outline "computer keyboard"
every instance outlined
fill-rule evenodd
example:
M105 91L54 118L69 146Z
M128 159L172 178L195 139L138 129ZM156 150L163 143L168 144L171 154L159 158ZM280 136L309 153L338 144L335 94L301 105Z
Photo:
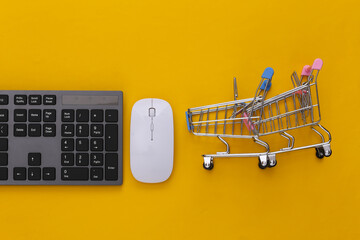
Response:
M122 110L123 96L121 91L0 91L0 185L122 185Z

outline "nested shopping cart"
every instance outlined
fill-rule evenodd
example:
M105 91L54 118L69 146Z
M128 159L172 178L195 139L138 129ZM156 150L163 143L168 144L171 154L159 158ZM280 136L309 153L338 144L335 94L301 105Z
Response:
M258 165L261 169L268 167L273 167L277 164L276 155L281 153L311 148L315 148L317 158L329 157L332 152L330 147L331 135L329 131L320 124L321 117L317 81L318 76L323 63L321 59L316 59L312 66L307 65L303 68L300 78L295 71L292 73L291 78L293 85L292 89L270 98L266 99L266 96L272 84L272 79L274 72L272 68L266 68L262 75L260 83L257 88L254 97L240 100L237 100L237 84L234 77L234 101L232 101L188 109L186 116L189 131L198 136L203 136L216 137L226 145L226 151L203 155L204 161L203 165L205 169L211 170L214 165L214 158L235 157L258 157L259 162ZM266 151L255 153L230 153L230 147L224 138L247 138L264 147ZM295 147L295 137L288 132L288 131L305 127L310 127L314 132L320 136L321 142L303 146ZM278 134L287 139L287 146L275 151L270 151L269 144L259 138L272 134Z

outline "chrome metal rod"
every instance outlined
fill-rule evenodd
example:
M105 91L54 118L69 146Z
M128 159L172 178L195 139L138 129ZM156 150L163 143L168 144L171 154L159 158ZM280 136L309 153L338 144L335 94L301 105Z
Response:
M230 152L230 147L228 143L222 138L219 136L218 135L218 139L226 145L226 153L229 154Z
M270 147L269 146L266 142L261 140L257 137L253 137L254 142L260 145L265 147L267 151L267 153L270 151Z

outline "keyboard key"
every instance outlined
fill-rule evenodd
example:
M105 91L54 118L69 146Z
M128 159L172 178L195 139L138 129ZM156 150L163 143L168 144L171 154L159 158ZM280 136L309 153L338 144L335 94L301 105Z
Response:
M8 109L0 109L0 122L8 122Z
M41 105L42 99L41 100L41 95L29 95L29 104L32 105Z
M99 181L103 180L103 168L91 168L90 171L90 179L94 181Z
M62 124L62 136L65 137L73 137L74 135L74 128L75 128L74 124Z
M62 168L61 171L61 179L64 181L74 180L74 181L78 180L82 180L86 181L89 180L89 169L86 167L69 167L67 168Z
M74 122L75 117L74 114L74 110L70 109L65 109L63 110L62 111L62 121L65 122Z
M79 122L88 122L89 120L89 110L85 109L80 109L76 110L76 121Z
M108 180L118 180L118 154L116 153L107 153L105 156L105 179Z
M0 124L0 136L5 137L3 136L8 136L8 124Z
M89 139L85 138L77 138L76 141L76 151L88 151L89 149Z
M47 109L43 110L43 121L46 122L55 122L56 120L56 110L54 109Z
M54 95L44 95L43 98L43 104L46 105L56 105L56 96Z
M28 165L31 166L40 166L41 164L41 153L37 152L32 152L34 153L28 153Z
M8 151L8 139L6 138L0 138L0 151Z
M79 137L88 137L89 135L89 125L87 124L77 124L76 127L76 136Z
M0 167L0 180L8 180L8 168L6 167Z
M14 136L17 137L25 137L27 134L27 125L25 124L14 124Z
M41 135L41 124L29 124L28 129L28 136L33 137L40 137Z
M92 138L90 141L90 147L91 151L103 151L103 139L99 138Z
M41 122L41 110L39 109L31 109L29 110L29 114L28 118L29 122Z
M25 109L15 109L14 112L14 121L17 122L26 122L27 120L27 110Z
M29 167L28 170L28 179L31 180L40 180L41 178L41 168L39 167Z
M56 169L53 167L46 167L44 168L43 169L43 180L55 180L56 178Z
M117 151L118 149L118 125L116 124L107 124L105 127L105 150L108 151Z
M8 153L0 153L0 166L7 166L8 164Z
M72 153L62 153L61 156L61 165L64 166L73 166L74 164L74 154Z
M8 105L9 101L9 99L8 95L0 95L0 105Z
M68 138L64 138L62 139L61 140L61 147L62 151L74 151L74 139Z
M15 167L13 170L13 176L14 180L26 180L26 168L24 167Z
M95 110L91 110L91 121L94 122L103 122L103 119L104 111L100 109L93 109Z
M90 165L93 166L103 166L103 154L101 153L91 153L90 156Z
M87 153L77 153L76 156L76 165L79 166L88 166L89 164L89 154Z
M31 166L40 166L41 164L41 153L28 153L28 165Z
M106 110L105 113L105 121L108 122L118 122L118 110Z
M90 130L92 138L93 137L102 137L103 135L103 125L101 124L91 124L91 130Z
M55 137L56 135L56 125L54 124L44 124L43 127L43 136L46 137Z
M14 104L17 105L26 105L27 103L27 96L25 95L15 95L14 98Z

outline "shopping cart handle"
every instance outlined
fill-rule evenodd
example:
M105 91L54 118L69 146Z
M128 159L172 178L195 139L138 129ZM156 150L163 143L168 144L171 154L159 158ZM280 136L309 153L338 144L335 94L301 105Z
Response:
M253 131L255 128L254 129L254 124L252 122L249 118L249 117L245 111L242 115L243 119L244 118L243 120L245 124L245 125L249 131Z
M264 80L261 86L260 87L261 90L265 90L265 86L266 87L266 91L270 91L269 90L272 84L271 80L268 85L267 83L268 81L269 80ZM267 88L266 86L267 84Z
M323 62L320 58L318 58L316 59L315 60L313 64L312 67L313 70L320 70L322 68Z
M262 78L271 79L274 73L274 71L271 67L267 67L264 71L262 75Z
M186 112L186 118L188 131L191 132L192 128L190 124L190 119L191 117L189 113L190 112Z
M301 76L309 76L311 72L311 66L309 65L305 65L302 70Z

